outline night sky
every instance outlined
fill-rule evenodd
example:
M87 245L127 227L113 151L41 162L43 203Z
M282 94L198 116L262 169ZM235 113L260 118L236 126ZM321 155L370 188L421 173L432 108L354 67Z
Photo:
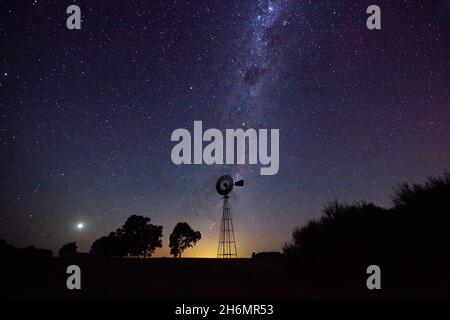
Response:
M120 227L131 214L150 216L152 223L164 226L163 248L156 251L155 256L169 256L168 237L177 222L185 221L202 233L202 239L194 249L187 250L183 256L215 257L219 233L222 200L215 190L216 178L225 173L245 179L245 187L233 189L231 207L239 256L248 256L254 251L280 250L294 228L319 215L324 205L335 199L348 202L365 200L388 208L392 189L400 181L421 181L450 169L450 6L449 0L423 1L304 1L300 0L222 1L12 1L0 1L0 237L17 246L33 245L57 250L66 242L77 241L80 251L87 251L94 240ZM193 131L193 120L202 120L204 128L280 128L280 168L277 175L261 177L258 165L174 165L171 160L171 133L179 127ZM382 11L382 30L369 31L366 26L366 7L378 4ZM66 8L72 4L80 5L83 20L80 30L68 30Z

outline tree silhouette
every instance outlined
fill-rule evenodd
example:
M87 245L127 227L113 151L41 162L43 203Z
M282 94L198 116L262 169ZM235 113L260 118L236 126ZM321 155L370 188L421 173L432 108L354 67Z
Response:
M181 255L184 250L195 245L201 238L201 234L199 231L195 231L185 222L179 222L174 228L170 236L170 242L169 247L171 248L170 253L175 257L181 258Z
M152 255L156 248L162 248L162 226L156 226L150 223L150 218L136 215L132 215L127 220L124 225L119 231L119 239L123 239L126 245L127 253L131 256L143 257Z
M162 226L156 226L150 223L150 218L136 215L133 215L128 218L123 227L118 229L107 236L102 237L94 242L91 247L91 253L106 256L112 256L121 257L125 256L144 257L148 256L149 257L153 254L156 248L162 248Z
M64 245L63 245L59 251L59 256L64 257L62 256L75 255L77 252L77 247L76 242L70 242Z
M92 244L91 248L90 253L103 256L114 257L122 257L127 255L127 251L125 243L121 240L116 232L111 232L108 236L104 236L98 239Z

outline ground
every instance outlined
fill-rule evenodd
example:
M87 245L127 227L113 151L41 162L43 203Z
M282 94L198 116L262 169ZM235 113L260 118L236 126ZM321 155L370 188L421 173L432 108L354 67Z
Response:
M336 288L320 288L313 285L303 285L291 278L292 270L280 259L261 260L249 259L185 259L163 258L139 259L112 259L87 256L75 256L67 258L19 258L3 259L0 267L1 275L0 298L13 299L117 299L190 300L198 299L205 300L223 299L230 300L260 300L268 299L279 300L310 299L383 298L416 296L412 291L405 294L391 292L387 289L381 292L370 292L364 288L366 279L362 278L361 291L342 287ZM66 286L67 266L75 264L81 268L82 290L68 290Z

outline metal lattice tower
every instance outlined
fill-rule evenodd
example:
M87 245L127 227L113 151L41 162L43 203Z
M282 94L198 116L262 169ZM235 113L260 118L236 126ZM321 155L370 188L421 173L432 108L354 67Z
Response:
M223 195L223 209L221 225L220 233L219 238L219 243L217 253L217 258L237 258L237 251L235 239L234 234L233 226L230 209L229 199L229 195Z

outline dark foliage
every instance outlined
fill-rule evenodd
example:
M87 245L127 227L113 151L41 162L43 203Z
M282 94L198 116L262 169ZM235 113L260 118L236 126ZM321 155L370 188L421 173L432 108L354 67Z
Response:
M406 284L418 287L444 288L448 283L450 262L450 175L446 173L443 177L430 180L423 184L402 184L395 190L393 198L394 206L390 209L384 209L371 204L362 203L353 205L347 205L333 202L324 209L322 217L311 221L304 226L293 231L293 240L283 248L284 253L296 268L300 268L304 272L300 277L308 278L316 283L325 282L329 284L349 285L353 282L364 285L365 269L368 265L376 264L382 267L390 284L401 286Z
M199 231L195 231L185 222L179 222L175 227L170 237L170 242L169 247L171 248L170 253L175 257L181 257L182 252L186 249L195 245L201 238L201 234Z
M90 253L103 256L112 257L122 257L127 255L126 243L121 236L119 230L115 232L111 232L108 236L104 236L98 239L92 244L91 248Z
M64 245L63 245L59 251L59 256L63 257L66 256L75 255L77 252L77 247L76 242L70 242Z
M252 259L265 260L280 259L282 258L282 254L279 252L259 252L257 253L253 252L252 255Z
M7 243L4 239L0 239L0 256L7 257L15 257L38 258L47 258L52 257L52 252L51 250L35 248L34 246L31 246L23 248L17 248Z
M17 253L18 249L10 244L8 244L6 240L2 239L0 239L0 256L2 256L6 257L15 255Z
M154 252L156 248L162 248L162 226L156 226L150 223L150 218L136 215L133 215L128 218L123 227L118 229L107 236L102 237L94 242L91 247L91 253L99 255L121 257L125 256L140 257L150 257Z

